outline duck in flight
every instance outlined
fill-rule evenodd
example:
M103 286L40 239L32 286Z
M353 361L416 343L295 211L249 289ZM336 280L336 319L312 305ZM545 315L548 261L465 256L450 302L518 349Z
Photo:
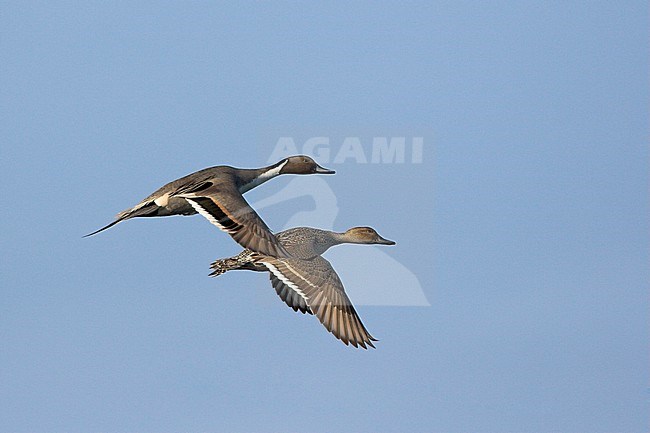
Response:
M373 343L376 339L371 336L361 321L345 291L342 283L329 261L320 256L331 247L342 243L392 245L396 243L382 237L371 227L355 227L341 233L306 227L297 227L278 233L276 236L281 245L290 253L290 257L273 257L246 249L234 257L217 260L211 264L212 272L210 276L218 276L230 270L248 270L260 272L269 272L272 286L283 301L296 312L315 314L328 331L345 344L351 344L355 347L375 347Z
M134 206L119 213L113 222L85 236L91 236L109 228L125 220L137 217L152 217L176 215L192 215L198 213L210 222L233 237L242 247L272 257L288 257L289 254L264 222L245 200L243 194L250 190L279 175L286 174L334 174L335 171L323 168L308 156L300 155L286 158L272 165L256 169L245 169L226 166L215 166L195 172L166 184Z

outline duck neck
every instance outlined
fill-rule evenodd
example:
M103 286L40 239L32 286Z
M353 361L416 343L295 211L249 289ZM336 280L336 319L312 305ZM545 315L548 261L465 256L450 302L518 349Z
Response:
M307 228L309 241L304 244L309 246L307 247L309 251L308 254L310 257L315 256L319 256L326 252L330 248L345 242L340 233L324 230L311 228Z
M347 243L351 242L347 238L346 233L331 232L331 236L333 244L332 246L337 245L344 243Z
M319 249L321 250L318 254L322 254L330 248L334 246L349 242L346 238L344 233L340 233L328 231L324 231L323 235L318 243Z
M241 171L239 177L240 181L239 192L244 193L281 174L281 170L288 161L285 159L275 164L265 167L257 169L245 169Z

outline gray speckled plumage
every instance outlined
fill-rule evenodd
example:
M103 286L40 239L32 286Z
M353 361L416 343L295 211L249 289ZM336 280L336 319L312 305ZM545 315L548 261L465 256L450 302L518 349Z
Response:
M373 341L378 341L373 338L362 323L344 289L342 282L329 262L320 255L333 246L344 243L393 245L395 242L382 238L374 229L367 227L355 227L343 233L339 233L307 227L297 227L276 234L277 239L291 256L287 258L273 257L245 250L233 257L217 260L211 264L212 271L211 276L217 276L231 270L249 270L261 272L265 271L269 272L272 285L282 300L295 311L316 315L324 326L346 345L351 344L355 347L374 347Z
M331 247L346 242L344 234L330 231L307 227L296 227L281 232L276 235L278 239L292 256L301 259L307 259L321 255Z

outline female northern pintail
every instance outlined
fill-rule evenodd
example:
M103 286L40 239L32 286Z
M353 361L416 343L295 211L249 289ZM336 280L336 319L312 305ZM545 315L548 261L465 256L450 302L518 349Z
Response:
M354 227L343 233L339 233L307 227L297 227L279 233L275 236L285 249L291 254L291 258L270 257L246 249L234 257L217 260L210 265L213 271L210 275L217 276L231 270L251 270L260 272L269 271L272 285L282 300L290 307L303 313L315 314L328 331L347 345L349 343L356 347L375 347L372 342L377 340L371 336L362 323L344 289L342 282L329 262L320 256L331 247L342 243L394 245L395 242L383 238L371 227Z
M242 194L281 174L334 174L334 171L321 167L311 157L301 155L289 157L269 166L257 169L244 169L227 166L217 166L204 169L168 183L131 208L119 213L114 221L102 228L85 236L91 236L127 219L138 217L151 217L177 215L190 215L199 213L220 229L228 233L243 247L266 255L286 257L288 254L278 242L265 223L243 198Z

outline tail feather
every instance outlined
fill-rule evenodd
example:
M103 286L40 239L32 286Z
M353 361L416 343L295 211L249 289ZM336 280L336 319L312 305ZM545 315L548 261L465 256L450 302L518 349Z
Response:
M124 220L125 218L123 219L116 219L116 220L101 228L91 233L84 235L83 238L85 238L91 236L92 236L109 228Z
M115 220L107 225L91 233L84 235L83 238L87 237L92 236L105 230L125 220L136 217L155 216L158 212L159 206L152 202L143 206L130 209L121 212L117 215Z
M231 258L221 259L215 260L209 267L213 270L208 276L216 277L230 270L235 270L240 268L241 264L236 256Z
M262 272L267 271L265 267L255 263L253 257L254 253L249 250L245 250L233 257L223 259L219 259L210 264L212 271L208 276L216 277L228 271L235 270L249 270Z

